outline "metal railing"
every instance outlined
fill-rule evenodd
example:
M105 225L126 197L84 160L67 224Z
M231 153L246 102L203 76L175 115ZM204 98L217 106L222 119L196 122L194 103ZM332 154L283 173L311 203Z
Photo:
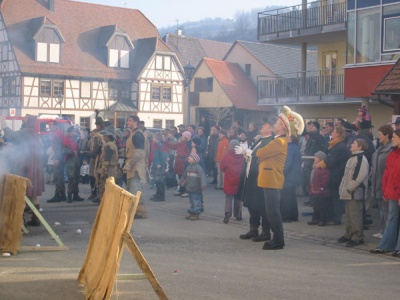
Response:
M312 2L305 5L300 4L295 6L277 9L258 13L258 37L263 35L302 29L334 24L338 24L346 22L346 13L347 1L340 3L326 5L326 1L315 1L317 2Z
M258 76L257 83L258 95L258 99L271 98L297 98L307 96L341 95L344 94L344 69L326 69L324 70L298 72L295 74L289 74L284 76L280 75L266 75Z

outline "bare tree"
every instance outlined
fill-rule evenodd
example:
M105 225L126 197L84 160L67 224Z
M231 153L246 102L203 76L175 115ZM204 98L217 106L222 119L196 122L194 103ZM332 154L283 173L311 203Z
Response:
M219 125L220 122L229 117L232 115L232 107L216 107L214 108L208 108L207 111L208 116L210 121L214 123L214 121L216 125Z

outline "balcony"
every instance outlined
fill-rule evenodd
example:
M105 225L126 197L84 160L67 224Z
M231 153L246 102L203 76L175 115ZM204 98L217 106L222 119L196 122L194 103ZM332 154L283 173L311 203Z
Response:
M258 40L261 42L269 42L278 41L281 43L294 44L302 42L316 43L323 37L333 41L346 40L346 12L347 2L326 5L326 1L316 1L304 5L300 4L295 6L277 9L258 13Z
M275 105L298 104L340 103L344 102L344 69L327 69L314 71L298 72L294 74L288 74L284 76L280 75L268 75L258 76L257 84L258 100L258 105Z

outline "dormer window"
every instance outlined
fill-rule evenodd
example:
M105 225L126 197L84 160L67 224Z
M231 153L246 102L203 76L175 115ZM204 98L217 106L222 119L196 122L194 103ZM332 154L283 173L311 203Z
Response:
M35 60L38 62L44 62L60 64L61 60L61 44L64 40L60 33L58 29L55 25L43 24L36 34L35 34L34 38L36 45L36 49Z
M113 36L107 44L108 48L109 58L109 62L108 66L115 68L129 68L130 62L130 51L133 47L127 36L118 34Z

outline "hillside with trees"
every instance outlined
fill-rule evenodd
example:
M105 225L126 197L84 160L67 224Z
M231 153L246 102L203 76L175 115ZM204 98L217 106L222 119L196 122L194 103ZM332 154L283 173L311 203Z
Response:
M237 40L241 40L253 42L257 42L257 20L259 12L280 8L282 6L268 6L264 8L255 8L248 11L237 11L232 19L213 18L215 19L208 18L194 22L187 22L180 24L177 21L177 25L168 27L159 28L160 35L163 36L169 33L175 33L180 29L185 36L187 36L224 42L233 42Z

